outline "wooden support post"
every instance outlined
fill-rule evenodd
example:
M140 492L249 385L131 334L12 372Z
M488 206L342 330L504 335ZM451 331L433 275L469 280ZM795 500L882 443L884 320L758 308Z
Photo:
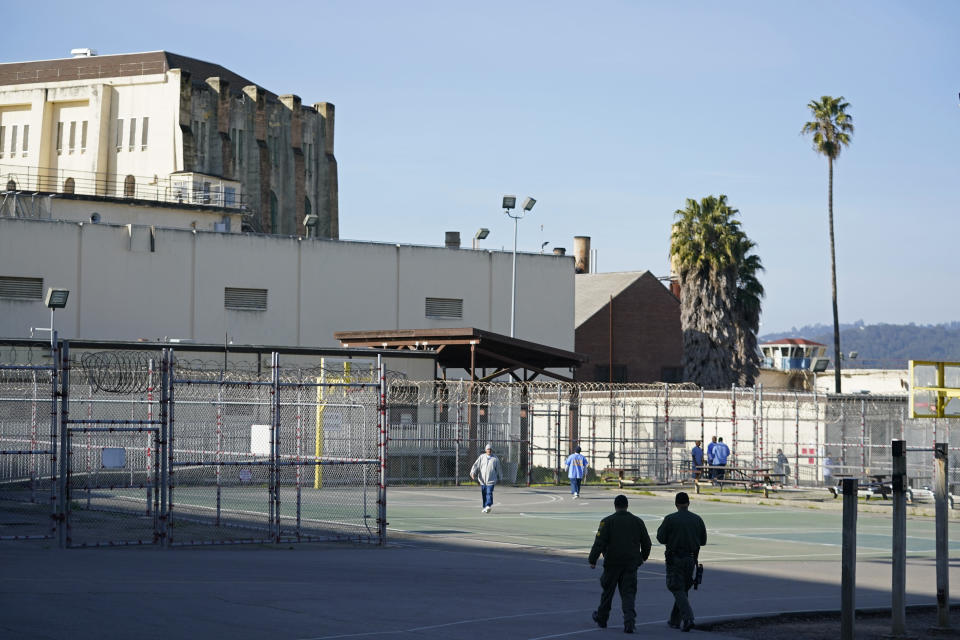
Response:
M905 611L906 551L906 441L901 439L893 439L892 444L892 487L893 491L892 518L892 622L891 635L896 638L905 637L906 632Z
M842 572L841 595L841 640L854 640L855 602L856 570L856 557L858 480L854 478L843 478L842 483L843 500L842 533Z
M949 584L948 571L949 567L947 494L948 464L947 456L948 452L948 442L936 442L935 447L935 471L934 475L936 548L937 620L937 628L946 629L950 627L949 612Z

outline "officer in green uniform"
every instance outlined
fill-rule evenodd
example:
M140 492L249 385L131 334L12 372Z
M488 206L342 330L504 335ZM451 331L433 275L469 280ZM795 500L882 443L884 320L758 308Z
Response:
M634 633L636 616L635 603L637 588L637 569L649 556L651 549L651 541L643 520L628 511L628 501L625 495L617 495L614 501L615 513L601 520L589 557L590 568L595 568L600 554L604 556L603 572L600 579L602 591L599 607L591 616L601 629L606 627L611 608L614 592L618 587L621 596L625 633Z
M676 512L665 517L657 531L657 540L665 546L666 586L676 599L667 625L687 631L694 627L694 615L688 599L688 591L693 584L695 571L700 547L706 544L707 538L704 522L699 516L689 511L689 496L684 492L679 492L675 498Z

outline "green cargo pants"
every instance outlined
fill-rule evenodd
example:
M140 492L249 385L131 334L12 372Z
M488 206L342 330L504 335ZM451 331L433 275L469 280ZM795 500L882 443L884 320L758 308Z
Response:
M693 584L693 576L696 564L695 556L686 555L672 557L666 561L666 586L676 599L669 618L669 623L674 626L678 626L688 620L692 622L695 618L688 597L688 592Z

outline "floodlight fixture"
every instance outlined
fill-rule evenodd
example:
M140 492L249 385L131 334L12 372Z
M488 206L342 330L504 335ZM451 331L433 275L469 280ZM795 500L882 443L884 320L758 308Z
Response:
M472 248L477 250L478 246L478 241L487 238L490 232L488 228L480 228L475 234L473 238Z
M516 208L516 196L510 195L504 195L502 202L502 208L506 210L510 210Z
M523 206L523 210L527 212L531 211L536 203L535 198L527 197L524 201Z
M61 288L48 288L45 299L45 305L51 309L63 309L66 305L70 290Z
M314 214L307 214L303 220L303 224L305 228L307 233L307 237L316 236L316 229L319 223L319 217Z

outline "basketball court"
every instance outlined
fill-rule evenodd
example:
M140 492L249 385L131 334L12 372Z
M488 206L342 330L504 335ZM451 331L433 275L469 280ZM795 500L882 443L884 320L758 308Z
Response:
M480 512L480 491L475 488L391 488L388 492L389 535L387 547L342 544L260 545L167 549L147 548L75 550L64 553L16 542L0 546L4 578L0 585L0 630L17 638L196 637L320 639L347 638L474 638L479 635L530 640L622 633L622 620L616 600L608 629L600 630L589 619L598 599L600 569L591 570L585 561L599 519L611 512L616 489L588 486L575 501L566 487L496 489L493 513ZM691 508L706 519L709 541L700 556L706 568L702 589L690 593L698 622L783 612L839 609L841 512L834 509L725 503L694 494ZM860 513L858 524L857 607L890 607L890 517L884 514ZM664 623L673 599L665 589L661 547L655 543L650 561L639 570L638 632L652 638L673 638L678 634ZM908 604L935 603L934 519L912 517L908 523ZM628 493L631 511L644 519L653 537L661 518L673 510L672 497ZM960 535L951 535L950 549L960 548ZM960 577L956 563L951 563L952 584ZM714 635L694 630L696 637Z

